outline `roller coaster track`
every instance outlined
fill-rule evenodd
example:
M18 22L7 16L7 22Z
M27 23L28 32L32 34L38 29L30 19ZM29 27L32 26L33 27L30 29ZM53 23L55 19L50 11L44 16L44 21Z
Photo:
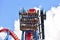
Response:
M16 34L12 31L8 29L4 28L0 30L0 32L9 32L10 34L14 39L15 40L19 40Z

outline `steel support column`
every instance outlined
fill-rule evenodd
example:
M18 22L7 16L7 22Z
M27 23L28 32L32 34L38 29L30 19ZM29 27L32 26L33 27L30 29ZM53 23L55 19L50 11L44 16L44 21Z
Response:
M35 30L35 40L38 40L38 37L37 30Z
M24 40L24 31L22 31L22 39L20 40Z
M8 38L10 34L10 32L8 30L6 38L3 40L8 40Z

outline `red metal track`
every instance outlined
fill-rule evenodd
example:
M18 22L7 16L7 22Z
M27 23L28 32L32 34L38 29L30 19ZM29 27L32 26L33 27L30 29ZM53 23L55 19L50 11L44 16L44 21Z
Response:
M13 34L15 33L11 31L8 29L4 28L0 30L0 32L8 32L9 31L11 36L15 39L13 40L19 40L16 34Z

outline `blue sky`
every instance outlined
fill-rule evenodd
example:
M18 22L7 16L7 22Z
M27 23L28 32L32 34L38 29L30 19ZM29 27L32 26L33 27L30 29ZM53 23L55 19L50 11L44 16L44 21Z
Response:
M2 26L8 28L12 30L14 30L14 21L19 19L19 14L18 16L20 8L21 8L25 7L23 8L27 9L35 7L39 7L41 4L42 8L43 8L47 11L48 10L53 6L57 7L60 2L60 0L0 0L0 28Z
M42 8L44 8L46 10L50 9L52 6L58 6L58 5L60 2L59 0L0 0L0 26L7 27L11 29L12 31L14 28L14 21L18 19L19 18L19 14L18 16L20 8L25 7L23 8L27 9L35 7L39 7L41 4Z

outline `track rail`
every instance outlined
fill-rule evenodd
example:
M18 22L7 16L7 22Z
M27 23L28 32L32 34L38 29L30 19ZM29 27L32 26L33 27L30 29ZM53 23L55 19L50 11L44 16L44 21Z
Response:
M0 30L0 32L10 32L10 34L14 39L15 40L19 40L16 34L12 31L6 28L4 28Z

